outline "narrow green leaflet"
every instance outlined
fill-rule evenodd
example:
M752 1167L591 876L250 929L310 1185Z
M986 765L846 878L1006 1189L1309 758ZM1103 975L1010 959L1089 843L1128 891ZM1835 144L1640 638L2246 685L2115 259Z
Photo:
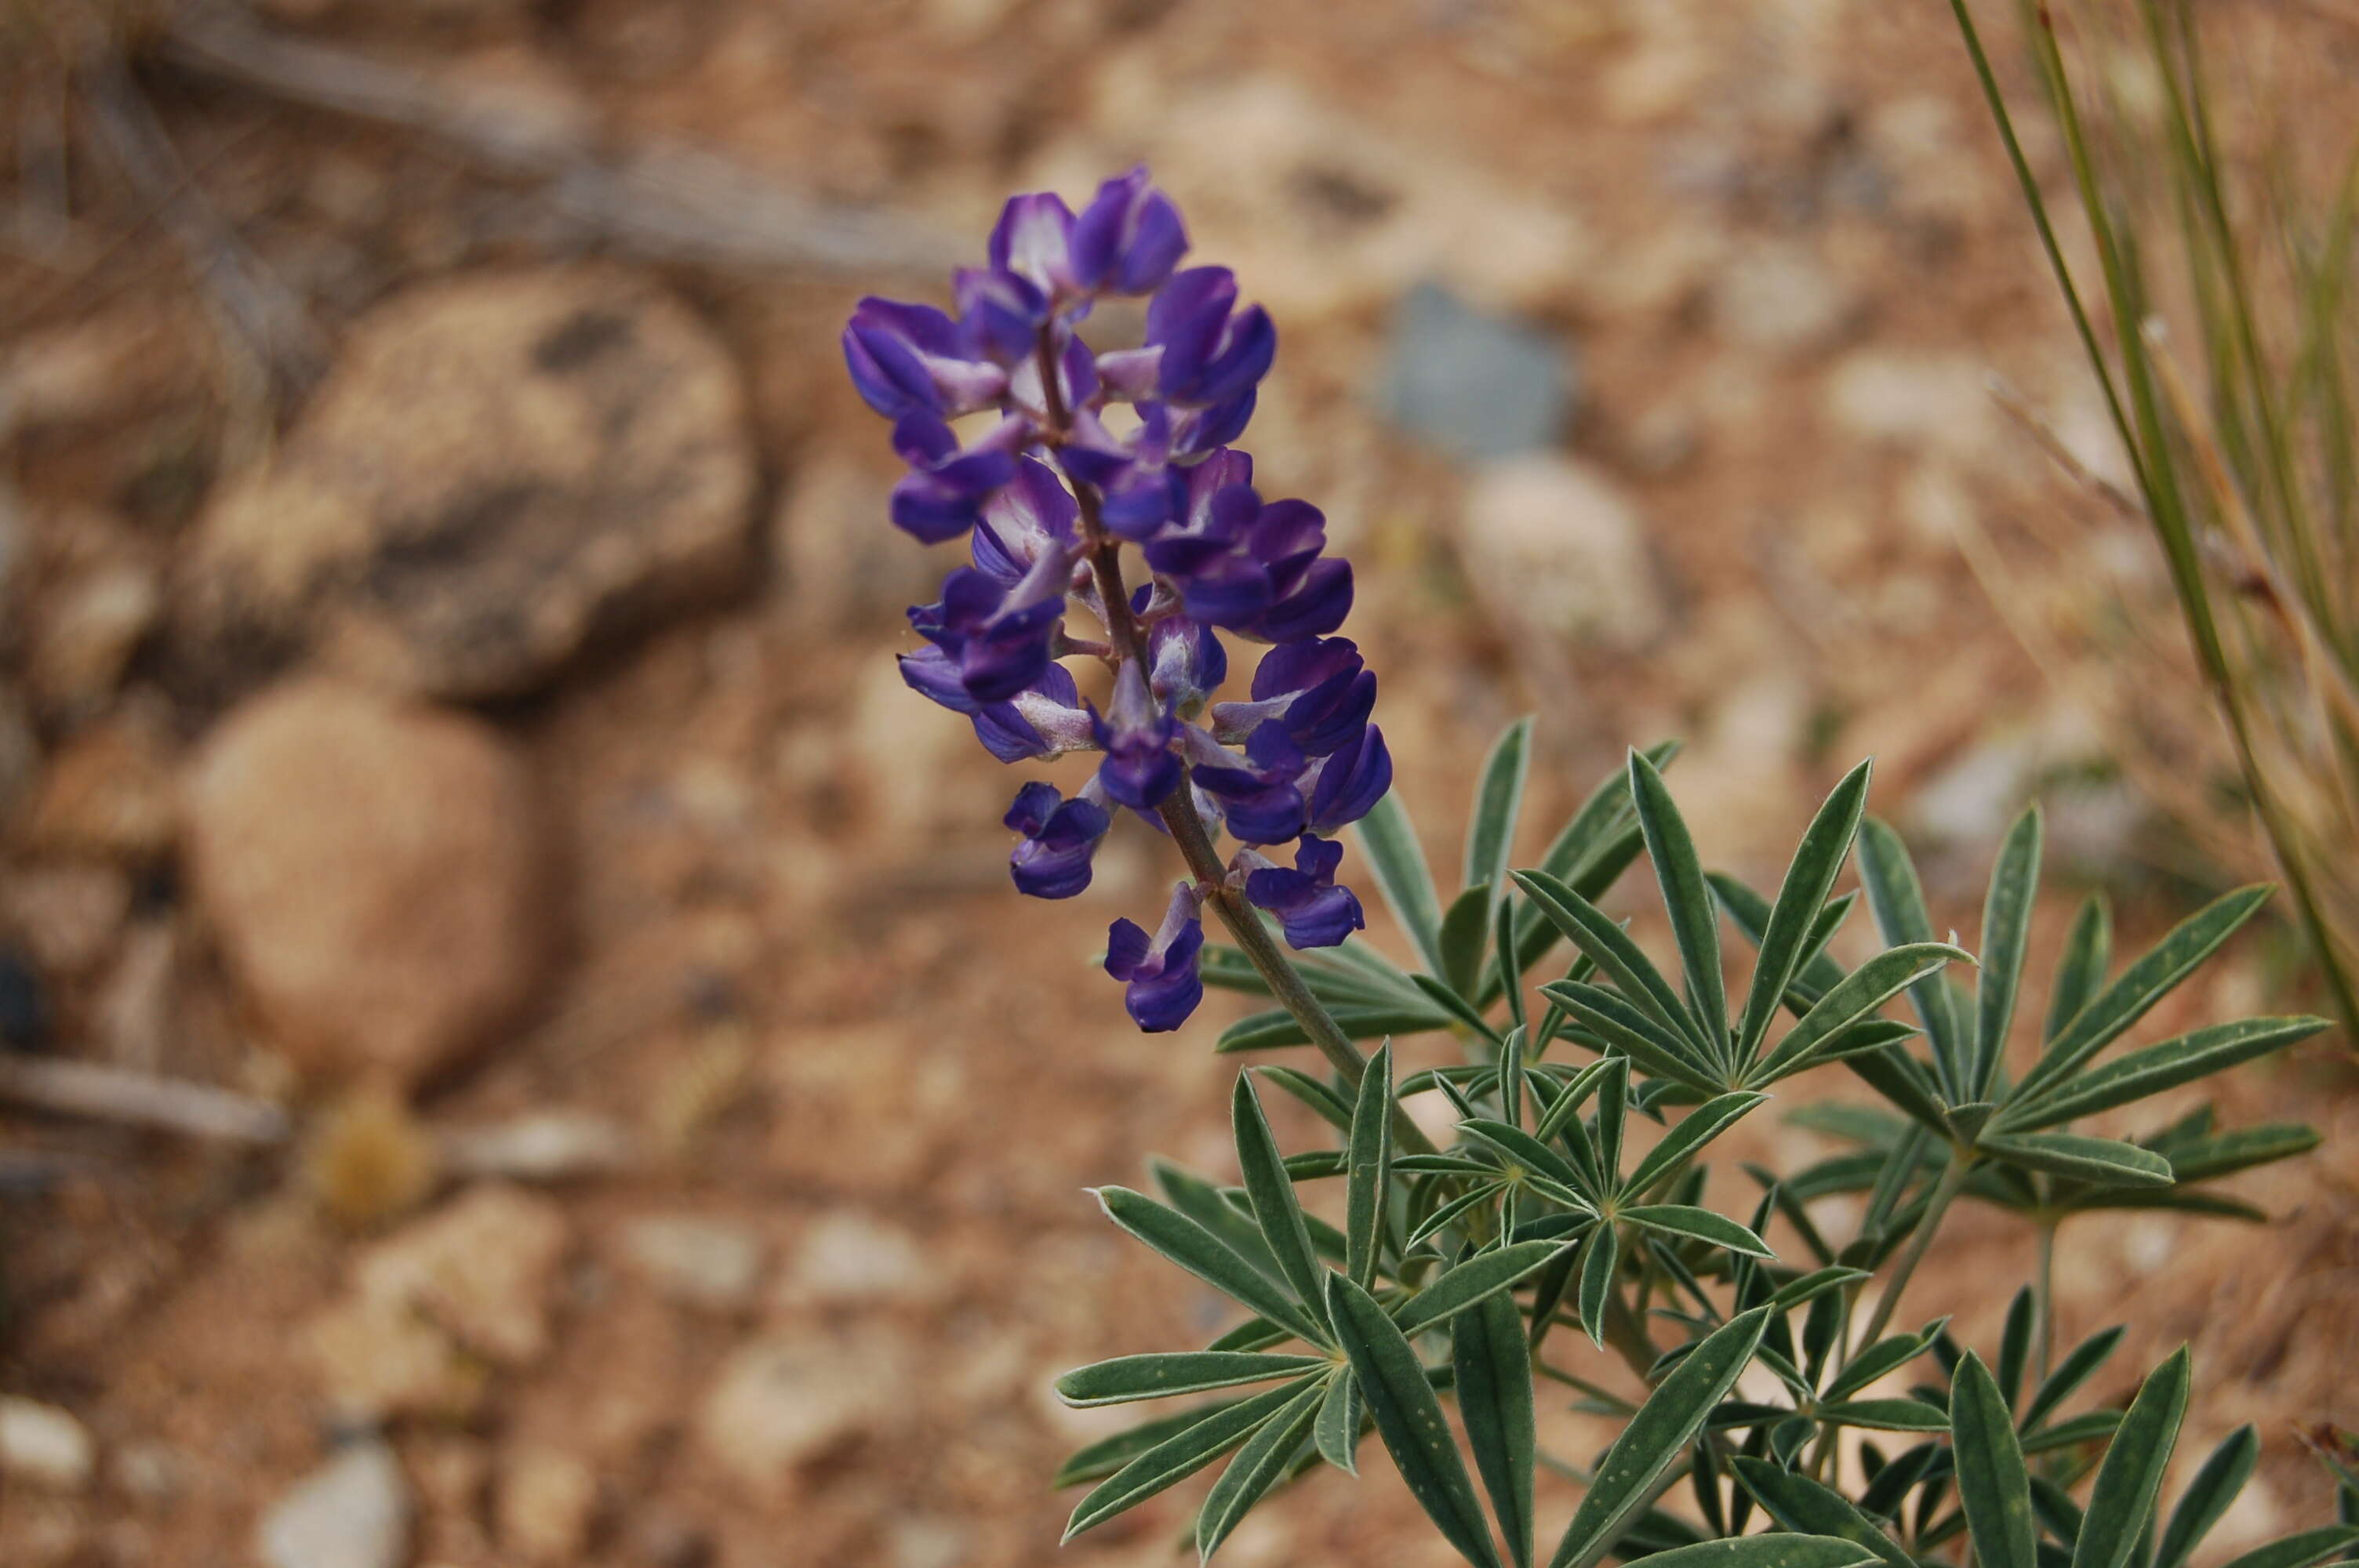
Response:
M1656 1568L1857 1568L1876 1560L1871 1550L1855 1541L1832 1537L1795 1533L1770 1533L1701 1541L1648 1554L1641 1560Z
M2042 1033L2043 1040L2053 1041L2104 986L2111 951L2111 921L2109 906L2103 893L2093 893L2082 904L2070 928L2051 987L2049 1008Z
M2088 1181L2128 1186L2169 1186L2174 1179L2171 1162L2162 1155L2135 1144L2073 1134L2035 1132L2018 1135L1985 1135L1975 1145L1982 1152L2027 1169Z
M1081 1500L1069 1520L1062 1539L1066 1541L1188 1477L1240 1443L1318 1385L1307 1379L1204 1413L1192 1423L1139 1454Z
M1566 1157L1522 1130L1488 1119L1476 1118L1460 1121L1457 1130L1486 1143L1517 1166L1571 1189L1593 1206L1603 1195L1592 1190L1593 1184Z
M2267 1124L2214 1135L2182 1145L2172 1144L2168 1154L2178 1180L2182 1183L2201 1182L2307 1152L2318 1146L2320 1136L2315 1130L2302 1124Z
M1267 1082L1277 1085L1338 1130L1348 1132L1352 1120L1352 1104L1324 1081L1288 1066L1266 1065L1247 1069Z
M2254 1473L2261 1449L2257 1430L2248 1423L2234 1432L2212 1451L2186 1488L2162 1532L2153 1568L2180 1568L2223 1515Z
M1999 1388L1980 1358L1969 1350L1951 1376L1951 1423L1955 1481L1977 1557L1984 1568L2038 1568L2036 1526L2023 1453Z
M1626 768L1618 768L1603 778L1541 856L1538 868L1594 900L1614 882L1640 851L1643 842L1629 800ZM1560 939L1560 931L1549 922L1520 920L1516 968L1527 971ZM1677 742L1661 742L1645 752L1658 769L1668 768L1680 749ZM1486 1006L1496 998L1488 988L1478 1000Z
M1419 1002L1383 1008L1331 1008L1331 1014L1348 1039L1360 1040L1403 1036L1448 1029L1454 1021L1452 1013L1420 999ZM1309 1036L1295 1017L1282 1010L1255 1013L1228 1026L1220 1035L1215 1049L1224 1054L1277 1049L1309 1044Z
M1594 1345L1603 1346L1603 1325L1607 1299L1613 1287L1620 1257L1617 1228L1609 1224L1599 1224L1590 1233L1582 1254L1576 1301L1577 1316Z
M1306 1310L1194 1220L1140 1194L1116 1185L1095 1191L1102 1208L1115 1224L1188 1272L1310 1343L1326 1345L1330 1339Z
M2109 1444L2093 1488L2072 1556L2072 1568L2122 1568L2138 1545L2154 1508L2189 1401L2191 1367L2184 1346L2148 1376Z
M1671 1079L1709 1095L1725 1088L1720 1065L1707 1061L1701 1046L1667 1025L1658 1023L1618 992L1586 983L1566 980L1542 987L1541 994L1562 1008L1564 1012L1613 1047L1625 1053L1646 1072Z
M2309 1016L2248 1019L2204 1028L2127 1054L2102 1066L2053 1083L2043 1092L2005 1107L1995 1124L2006 1130L2028 1130L2078 1119L2136 1100L2285 1047L2330 1027L2329 1020Z
M1864 811L1873 764L1864 761L1838 784L1806 830L1761 933L1757 962L1735 1037L1734 1060L1741 1065L1753 1060L1808 953L1814 926L1850 852Z
M1240 1073L1233 1095L1233 1128L1246 1194L1266 1241L1295 1296L1315 1314L1323 1297L1323 1267L1320 1262L1285 1163L1261 1107L1250 1073Z
M1624 1191L1640 1196L1685 1164L1699 1151L1747 1113L1767 1100L1767 1096L1750 1091L1722 1095L1693 1109L1645 1155L1622 1186Z
M1510 725L1495 742L1484 764L1475 799L1465 848L1463 882L1464 888L1488 887L1501 900L1506 896L1506 878L1528 773L1533 719L1527 715Z
M1681 1003L1679 995L1626 931L1570 886L1542 871L1516 871L1514 876L1538 910L1591 958L1625 998L1658 1023L1701 1050L1709 1050L1709 1043ZM1716 1053L1707 1058L1717 1065Z
M1725 1062L1728 1054L1728 1018L1718 934L1719 909L1707 886L1691 837L1658 771L1635 750L1629 759L1632 797L1681 958L1689 1012L1712 1055Z
M1321 1456L1332 1466L1356 1476L1356 1452L1366 1410L1355 1378L1345 1368L1332 1374L1314 1426L1314 1444Z
M1703 1426L1713 1407L1725 1397L1755 1354L1770 1319L1771 1309L1764 1305L1743 1314L1702 1339L1665 1376L1600 1460L1592 1483L1550 1563L1549 1568L1591 1568L1615 1546L1629 1523L1651 1503L1658 1483Z
M1365 1291L1341 1275L1328 1277L1328 1310L1378 1432L1408 1487L1447 1541L1477 1568L1501 1568L1481 1505L1426 1372L1402 1331Z
M1323 1390L1315 1384L1306 1388L1249 1439L1213 1486L1198 1515L1196 1535L1201 1562L1208 1563L1235 1526L1280 1477L1293 1456L1294 1450L1319 1413Z
M1475 1253L1445 1271L1394 1310L1393 1320L1402 1333L1416 1335L1499 1292L1507 1291L1545 1264L1571 1243L1562 1239L1540 1239L1519 1242Z
M1741 1483L1785 1530L1811 1535L1838 1538L1862 1547L1893 1568L1917 1568L1907 1553L1845 1498L1815 1481L1753 1456L1739 1454L1729 1461Z
M1869 817L1863 824L1857 843L1862 881L1884 939L1896 946L1932 943L1934 935L1914 865L1898 834L1880 819ZM1914 982L1910 997L1930 1043L1945 1098L1954 1104L1973 1098L1963 1084L1965 1043L1952 994L1940 977L1929 974Z
M2158 1001L2201 965L2267 901L2272 889L2256 884L2222 896L2182 922L2082 1009L2048 1047L2022 1083L2023 1093L2036 1093L2070 1074L2136 1022Z
M2307 1530L2233 1558L2221 1568L2312 1568L2359 1542L2359 1526L2339 1524Z
M1635 1206L1619 1210L1619 1217L1654 1231L1680 1238L1691 1238L1761 1259L1774 1259L1775 1254L1751 1229L1709 1209L1681 1205Z
M1390 1187L1389 1169L1392 1154L1392 1120L1396 1102L1392 1082L1392 1051L1388 1042L1369 1059L1348 1124L1346 1226L1346 1272L1364 1288L1373 1284L1380 1255Z
M1919 1400L1907 1399L1836 1401L1819 1406L1820 1418L1843 1425L1875 1430L1915 1433L1940 1433L1949 1430L1949 1421L1942 1411Z
M1975 1049L1970 1085L1973 1098L1986 1098L1993 1092L2017 1004L2038 881L2042 840L2042 819L2036 805L2018 816L2003 843L1991 878L1984 911L1979 956L1981 963L1975 1013Z
M1163 1159L1150 1159L1149 1169L1168 1205L1212 1233L1213 1237L1277 1287L1285 1286L1285 1276L1253 1218L1229 1201L1219 1186Z
M1512 1297L1503 1292L1491 1294L1452 1321L1452 1361L1455 1394L1476 1465L1511 1562L1517 1568L1529 1568L1533 1559L1537 1437L1533 1378L1523 1318Z
M1934 1333L1892 1336L1854 1356L1839 1375L1825 1385L1821 1396L1827 1400L1843 1400L1924 1354L1933 1342Z
M1768 1055L1751 1066L1744 1079L1748 1087L1760 1087L1809 1065L1821 1055L1840 1033L1864 1019L1905 989L1923 987L1925 977L1933 976L1949 962L1973 963L1972 955L1950 944L1925 942L1897 946L1880 953L1843 977L1813 1004Z
M1169 1397L1292 1377L1320 1369L1329 1364L1324 1357L1217 1352L1186 1352L1136 1355L1103 1361L1066 1373L1056 1381L1055 1389L1061 1401L1078 1409Z
M1051 1488L1058 1489L1110 1476L1152 1448L1241 1401L1231 1400L1199 1406L1145 1422L1083 1446L1069 1456L1051 1480Z
M1353 829L1375 873L1383 896L1416 947L1428 973L1439 977L1444 970L1440 937L1441 912L1433 880L1405 806L1397 790L1390 791Z
M1478 1013L1465 999L1478 996L1492 929L1493 891L1487 883L1466 888L1447 907L1438 938L1443 967L1437 978L1443 987L1460 1000L1460 1005Z

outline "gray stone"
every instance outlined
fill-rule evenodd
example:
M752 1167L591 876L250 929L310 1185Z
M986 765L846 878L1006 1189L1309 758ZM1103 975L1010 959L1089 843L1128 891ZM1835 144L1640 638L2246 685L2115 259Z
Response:
M0 1398L0 1476L31 1486L60 1491L80 1490L88 1484L94 1463L94 1448L88 1432L75 1417L60 1408L20 1398Z
M353 1444L298 1483L265 1515L258 1531L259 1552L269 1568L397 1568L407 1556L412 1508L407 1481L393 1450L381 1441L373 1439Z
M1473 460L1493 460L1551 447L1558 441L1569 418L1576 385L1575 362L1566 348L1533 324L1476 310L1437 284L1427 282L1409 289L1393 314L1384 398L1386 414L1400 427L1458 457Z

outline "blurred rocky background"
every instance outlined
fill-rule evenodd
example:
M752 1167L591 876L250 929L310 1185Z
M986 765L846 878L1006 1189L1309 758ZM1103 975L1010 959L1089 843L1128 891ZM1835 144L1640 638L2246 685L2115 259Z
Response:
M1939 915L1971 932L1995 834L2027 795L2050 810L2050 934L2090 884L2114 891L2129 943L2264 862L2206 850L2113 760L2120 713L2011 634L2010 593L2102 619L2107 583L2161 572L2146 538L2082 505L1986 391L1995 372L2100 475L2115 460L1943 6L1828 0L1436 0L1340 7L1201 0L275 0L247 8L17 0L0 5L0 1563L54 1565L1025 1565L1049 1561L1064 1509L1045 1479L1110 1413L1058 1410L1047 1380L1078 1361L1212 1330L1211 1300L1114 1237L1079 1189L1136 1177L1143 1150L1223 1168L1222 999L1179 1038L1136 1037L1087 956L1170 872L1144 834L1109 847L1086 897L1016 908L995 818L1014 782L895 676L902 610L946 570L884 522L894 460L842 377L835 332L860 292L937 297L1011 188L1081 191L1142 157L1282 332L1253 440L1266 490L1314 499L1359 567L1359 611L1407 799L1443 854L1483 746L1516 713L1540 715L1534 817L1566 809L1635 741L1687 738L1673 783L1712 863L1770 881L1817 795L1856 756L1878 756L1876 805L1924 847ZM2268 1455L2222 1547L2324 1516L2290 1426L2359 1416L2359 1096L2330 1042L2230 1082L2231 1117L2305 1116L2328 1133L2319 1154L2239 1187L2283 1218L2267 1232L2143 1217L2068 1232L2058 1281L2075 1336L2138 1302L2151 1341L2194 1339L2204 1388L2183 1451L2257 1420ZM1226 1550L1236 1565L1448 1562L1388 1475L1326 1476L1255 1516ZM1969 1213L1916 1303L1987 1341L2028 1249L2008 1226ZM2299 948L2264 930L2154 1025L2301 1005ZM1174 1563L1188 1489L1063 1551L1076 1564ZM1976 579L1994 536L2063 536L2087 570L2033 584ZM1756 1155L1807 1158L1812 1139L1758 1118Z

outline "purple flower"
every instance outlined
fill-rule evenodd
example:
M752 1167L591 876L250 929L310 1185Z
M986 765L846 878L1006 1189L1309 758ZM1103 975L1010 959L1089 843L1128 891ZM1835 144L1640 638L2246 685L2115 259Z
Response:
M1231 402L1251 390L1272 365L1277 334L1267 312L1257 305L1237 311L1234 276L1224 267L1198 267L1178 272L1156 293L1147 309L1146 343L1159 351L1157 390L1175 405L1202 408Z
M1258 729L1249 740L1242 761L1222 749L1201 731L1191 728L1186 735L1193 765L1190 776L1199 789L1216 802L1223 823L1236 838L1247 844L1284 843L1305 830L1306 799L1299 783L1305 775L1306 758L1279 725L1268 724Z
M1227 654L1212 628L1180 615L1169 615L1150 624L1146 641L1150 689L1166 710L1185 720L1199 713L1211 693L1226 680ZM1151 597L1144 588L1134 599L1134 610L1143 612Z
M1067 899L1083 891L1091 881L1093 853L1112 822L1103 806L1090 798L1091 785L1072 800L1064 800L1052 784L1036 781L1023 785L1004 820L1006 826L1024 835L1010 857L1011 875L1019 892L1045 899Z
M1072 225L1069 234L1069 266L1076 283L1082 289L1124 295L1147 294L1166 282L1189 243L1177 206L1151 186L1144 165L1106 181Z
M1200 896L1190 883L1178 883L1162 923L1152 941L1140 926L1127 919L1117 919L1110 925L1104 968L1111 977L1125 983L1125 1009L1141 1030L1151 1033L1175 1030L1190 1015L1202 998L1202 987L1198 967L1203 937L1199 914Z
M991 268L1016 275L1052 299L1071 296L1077 287L1070 254L1074 218L1068 205L1054 193L1039 192L1016 195L1007 201L987 243Z
M1048 297L1028 280L1012 272L992 268L961 268L954 274L953 291L960 311L960 326L967 341L982 356L1003 367L1017 364L1035 352L1037 328L1049 318Z
M1295 869L1287 870L1264 861L1245 877L1247 901L1279 916L1288 945L1299 950L1341 945L1352 932L1364 928L1364 911L1351 890L1335 885L1332 879L1343 851L1340 842L1305 836L1298 842Z
M1342 827L1365 816L1386 794L1392 783L1392 762L1378 726L1367 725L1354 740L1328 756L1314 761L1301 785L1308 801L1309 831L1329 837Z
M1006 391L1006 373L977 353L968 336L940 309L868 296L860 301L842 337L842 348L854 387L868 405L885 417L897 419L915 412L951 417L992 405Z
M896 450L913 469L896 485L890 499L890 517L895 524L926 544L940 543L963 534L974 524L993 493L1014 480L1017 466L1007 448L1021 441L1024 432L1021 421L1005 421L973 449L962 449L948 425L931 413L915 410L899 417L892 435Z
M941 652L965 695L979 705L1005 701L1038 682L1050 665L1049 652L1061 621L1074 564L1068 538L1060 536L1054 507L1036 493L1038 481L1033 478L1017 496L998 508L993 526L978 530L973 551L977 565L954 570L944 581L942 600L933 605L912 607L908 613L913 628Z
M979 741L1001 762L1053 758L1073 751L1094 749L1093 715L1082 705L1073 677L1062 665L1050 662L1038 678L1008 698L986 703L976 700L965 688L959 665L938 646L929 646L897 659L899 674L913 690L971 719Z
M1347 615L1353 596L1349 563L1320 559L1325 542L1323 514L1305 502L1289 500L1265 504L1249 484L1250 460L1226 449L1203 461L1190 476L1188 510L1179 527L1163 529L1142 547L1149 567L1176 584L1190 617L1261 640L1287 643L1332 633Z
M1377 683L1350 639L1316 637L1277 646L1264 655L1254 675L1251 702L1222 702L1212 708L1217 738L1233 741L1247 739L1261 724L1276 721L1308 756L1325 756L1355 739L1372 713Z
M1170 746L1181 727L1155 699L1136 662L1128 662L1119 670L1106 716L1093 719L1094 740L1107 753L1097 775L1108 798L1142 813L1154 812L1180 784L1184 770Z
M973 563L1013 590L1031 571L1054 559L1070 571L1075 554L1078 503L1050 469L1035 458L1017 458L1009 481L984 503L972 541Z

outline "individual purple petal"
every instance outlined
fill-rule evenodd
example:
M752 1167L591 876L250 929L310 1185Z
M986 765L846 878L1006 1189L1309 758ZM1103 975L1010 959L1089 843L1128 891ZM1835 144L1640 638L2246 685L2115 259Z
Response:
M1372 723L1351 743L1312 764L1315 776L1305 780L1309 799L1309 829L1326 837L1367 815L1390 789L1393 765L1379 728Z
M915 411L951 416L990 406L1007 390L1006 373L973 351L956 322L932 307L867 297L860 301L842 338L847 366L859 395L880 415L897 419Z
M954 297L960 309L960 327L978 355L1004 367L1017 363L1034 351L1038 327L1049 318L1048 297L1029 280L1015 273L993 268L961 268L954 276Z
M1118 918L1109 928L1105 969L1112 978L1125 983L1125 1009L1142 1032L1156 1033L1175 1030L1192 1013L1203 996L1199 964L1203 937L1199 913L1200 896L1190 883L1178 883L1158 931L1152 939L1135 922Z
M1354 596L1351 566L1346 560L1324 559L1309 564L1296 587L1273 604L1251 633L1271 643L1283 643L1328 635L1337 630L1347 617Z
M1200 730L1189 730L1186 738L1192 763L1191 777L1197 787L1213 799L1227 830L1243 843L1282 844L1304 831L1307 806L1299 784L1307 761L1278 724L1265 724L1248 740L1243 760L1220 748Z
M1090 884L1093 851L1112 821L1103 806L1083 795L1067 802L1050 784L1036 782L1023 785L1005 819L1005 825L1024 836L1010 855L1011 875L1018 891L1030 896L1055 900L1075 896Z
M1092 714L1082 702L1071 672L1052 661L1035 681L1008 699L968 708L977 738L997 761L1004 762L1050 758L1095 747ZM902 667L907 679L911 664L936 648L905 658ZM961 695L965 695L953 668L949 678Z
M975 566L1011 588L1051 551L1069 557L1074 546L1079 505L1050 467L1029 456L1016 459L1013 481L995 492L982 507L972 546Z
M1151 186L1143 165L1105 182L1071 226L1070 247L1071 269L1080 288L1130 295L1152 292L1167 279L1189 243L1176 205Z
M1075 287L1070 253L1074 217L1061 198L1052 192L1016 195L1006 202L989 239L988 253L992 268L1016 274L1052 298L1072 293Z
M1171 443L1174 457L1184 457L1226 446L1243 433L1255 412L1258 390L1249 386L1238 395L1203 408L1190 410L1174 421Z
M1097 774L1109 799L1142 813L1153 813L1180 783L1184 769L1170 747L1180 727L1155 698L1135 661L1125 663L1118 674L1107 713L1093 722L1094 740L1108 753Z
M1257 665L1252 685L1253 701L1217 703L1212 710L1219 738L1242 741L1264 722L1277 720L1309 756L1324 756L1354 739L1372 713L1376 686L1375 676L1366 669L1355 644L1346 638L1312 638L1275 646Z
M1295 869L1290 871L1270 866L1250 871L1245 881L1247 901L1279 916L1288 945L1299 950L1336 946L1364 926L1364 915L1357 898L1349 889L1336 886L1332 879L1342 856L1341 844L1306 836L1298 844Z
M1136 349L1103 351L1095 356L1095 367L1102 385L1110 397L1136 402L1149 398L1156 388L1162 351L1158 347L1148 346Z
M913 467L892 492L888 511L894 524L925 543L934 544L956 537L974 525L993 493L1016 477L1016 460L1006 449L1008 421L974 449L961 450L954 434L940 418L925 410L912 410L897 419L892 438L897 452Z
M1011 583L981 568L960 568L944 580L942 600L932 605L913 607L908 613L912 628L949 656L968 696L980 705L1011 699L1040 678L1050 664L1050 649L1061 621L1072 566L1069 551L1050 540L1020 579Z
M1235 310L1236 285L1228 268L1201 267L1177 272L1156 294L1147 311L1146 342L1164 350L1158 367L1158 392L1173 403L1199 407L1225 403L1242 395L1266 374L1274 358L1277 339L1273 322L1260 306Z
M1226 680L1227 654L1211 627L1180 615L1170 615L1155 622L1148 630L1147 643L1150 689L1165 708L1183 719L1194 718L1212 691Z

